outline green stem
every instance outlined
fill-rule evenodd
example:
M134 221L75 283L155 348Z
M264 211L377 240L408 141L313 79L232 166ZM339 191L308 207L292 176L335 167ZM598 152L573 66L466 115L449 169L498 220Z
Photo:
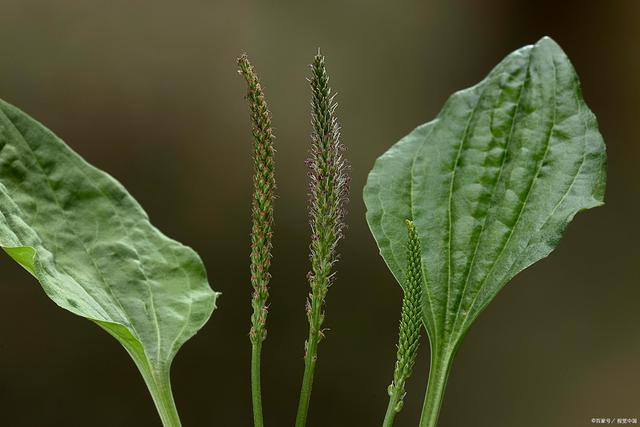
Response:
M262 342L252 342L251 377L253 414L254 422L254 427L264 427L261 393L261 352Z
M444 396L445 389L453 358L452 352L444 351L433 354L429 373L427 389L423 406L419 427L436 427Z
M390 397L389 402L383 423L383 427L392 427L395 417L398 412L398 405L402 400L403 391L399 387L394 387L392 393Z
M306 424L312 389L313 380L317 358L317 350L320 339L321 311L321 299L316 295L312 295L309 336L306 344L305 361L305 366L295 426L298 427L304 427Z

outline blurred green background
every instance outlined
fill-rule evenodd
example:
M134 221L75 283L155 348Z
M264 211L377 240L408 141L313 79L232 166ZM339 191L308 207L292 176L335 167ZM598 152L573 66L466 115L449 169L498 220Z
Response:
M235 57L247 50L260 74L271 106L277 137L277 205L271 306L263 365L265 415L268 426L292 426L303 365L308 234L305 161L309 144L308 65L319 46L323 49L338 98L343 137L352 165L353 191L338 277L327 298L327 338L321 345L309 427L379 426L387 403L386 387L392 375L401 292L381 259L365 222L361 190L375 158L417 125L433 118L450 93L476 83L508 52L548 34L562 45L579 72L587 101L597 116L610 153L607 206L577 216L554 254L519 275L482 314L462 344L450 380L439 426L589 426L593 417L640 417L639 207L640 2L628 1L345 1L249 1L19 0L0 3L0 97L22 108L46 124L88 160L118 178L148 211L153 222L169 235L194 247L203 257L214 288L224 293L210 323L180 351L173 368L174 392L185 426L250 426L248 241L251 182L250 137L244 85L235 68ZM6 257L0 258L0 425L14 427L160 426L153 405L132 362L115 341L92 324L55 307L34 280ZM424 342L397 426L417 425L428 369L428 343Z

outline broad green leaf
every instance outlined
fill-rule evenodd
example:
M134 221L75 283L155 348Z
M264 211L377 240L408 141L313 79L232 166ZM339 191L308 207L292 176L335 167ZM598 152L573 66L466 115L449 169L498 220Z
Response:
M553 40L544 37L534 45L517 50L508 56L479 84L451 96L436 119L417 128L381 156L370 173L364 192L368 223L385 261L399 283L404 281L407 234L403 223L408 218L415 223L421 243L424 284L423 319L432 345L433 369L443 388L452 358L463 336L482 310L517 273L549 254L557 245L565 228L577 212L602 205L606 178L605 147L594 116L583 100L577 75L567 56ZM438 406L424 409L436 413L423 415L422 426L434 425Z
M173 402L169 384L169 367L179 348L205 324L214 309L217 295L209 286L202 261L193 250L165 236L150 223L147 215L140 206L115 179L86 162L45 127L15 107L0 100L0 246L38 280L49 297L61 307L95 322L120 341L134 359L152 393L165 425L179 425L176 414L171 414Z

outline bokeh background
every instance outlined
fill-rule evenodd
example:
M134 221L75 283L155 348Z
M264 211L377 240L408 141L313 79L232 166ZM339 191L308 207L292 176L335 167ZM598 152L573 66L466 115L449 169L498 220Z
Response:
M4 0L0 2L0 96L44 122L89 161L119 178L148 211L154 223L169 235L194 247L203 257L214 288L224 293L210 323L178 354L173 367L174 392L185 426L250 426L248 241L251 182L250 138L244 84L235 69L235 57L247 50L260 74L270 103L277 134L278 193L271 305L263 365L265 414L268 426L292 426L303 365L308 231L306 216L306 159L309 142L307 66L319 46L326 54L352 168L353 191L338 277L327 298L327 338L321 345L309 423L311 427L380 426L393 366L401 292L381 259L365 222L361 190L375 158L417 125L433 118L450 93L478 82L506 54L547 34L561 43L579 72L587 101L597 116L610 153L606 206L577 216L555 253L518 276L482 314L463 343L450 378L439 426L559 427L591 425L592 417L640 417L640 265L639 234L640 1L381 1L375 0L261 1ZM33 279L5 256L0 262L0 425L10 427L70 427L159 426L154 407L133 364L118 343L90 323L55 307ZM417 426L428 369L428 344L424 341L397 426Z

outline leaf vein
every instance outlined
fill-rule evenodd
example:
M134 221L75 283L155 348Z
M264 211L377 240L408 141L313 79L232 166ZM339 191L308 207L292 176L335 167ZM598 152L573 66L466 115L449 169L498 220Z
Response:
M461 330L464 330L464 326L470 315L479 295L493 272L498 262L501 258L513 235L518 225L534 186L537 181L550 147L554 129L556 124L557 100L557 69L554 61L552 60L554 75L554 100L551 124L547 133L545 150L541 159L537 167L536 172L530 183L524 200L520 208L514 224L510 231L506 240L499 252L491 267L485 276L478 289L460 326Z
M505 166L509 148L512 140L515 127L516 118L520 109L523 98L523 95L529 76L531 61L531 54L529 51L529 55L526 68L524 80L518 94L518 99L511 119L510 130L505 146L503 155L496 180L492 189L492 193L490 199L492 202L495 198L497 189ZM489 216L487 213L484 220L480 231L475 243L474 252L465 276L465 282L460 296L460 300L458 305L456 314L454 318L454 323L456 322L463 304L465 295L473 267L477 256L477 252L484 232L486 228L486 224Z

